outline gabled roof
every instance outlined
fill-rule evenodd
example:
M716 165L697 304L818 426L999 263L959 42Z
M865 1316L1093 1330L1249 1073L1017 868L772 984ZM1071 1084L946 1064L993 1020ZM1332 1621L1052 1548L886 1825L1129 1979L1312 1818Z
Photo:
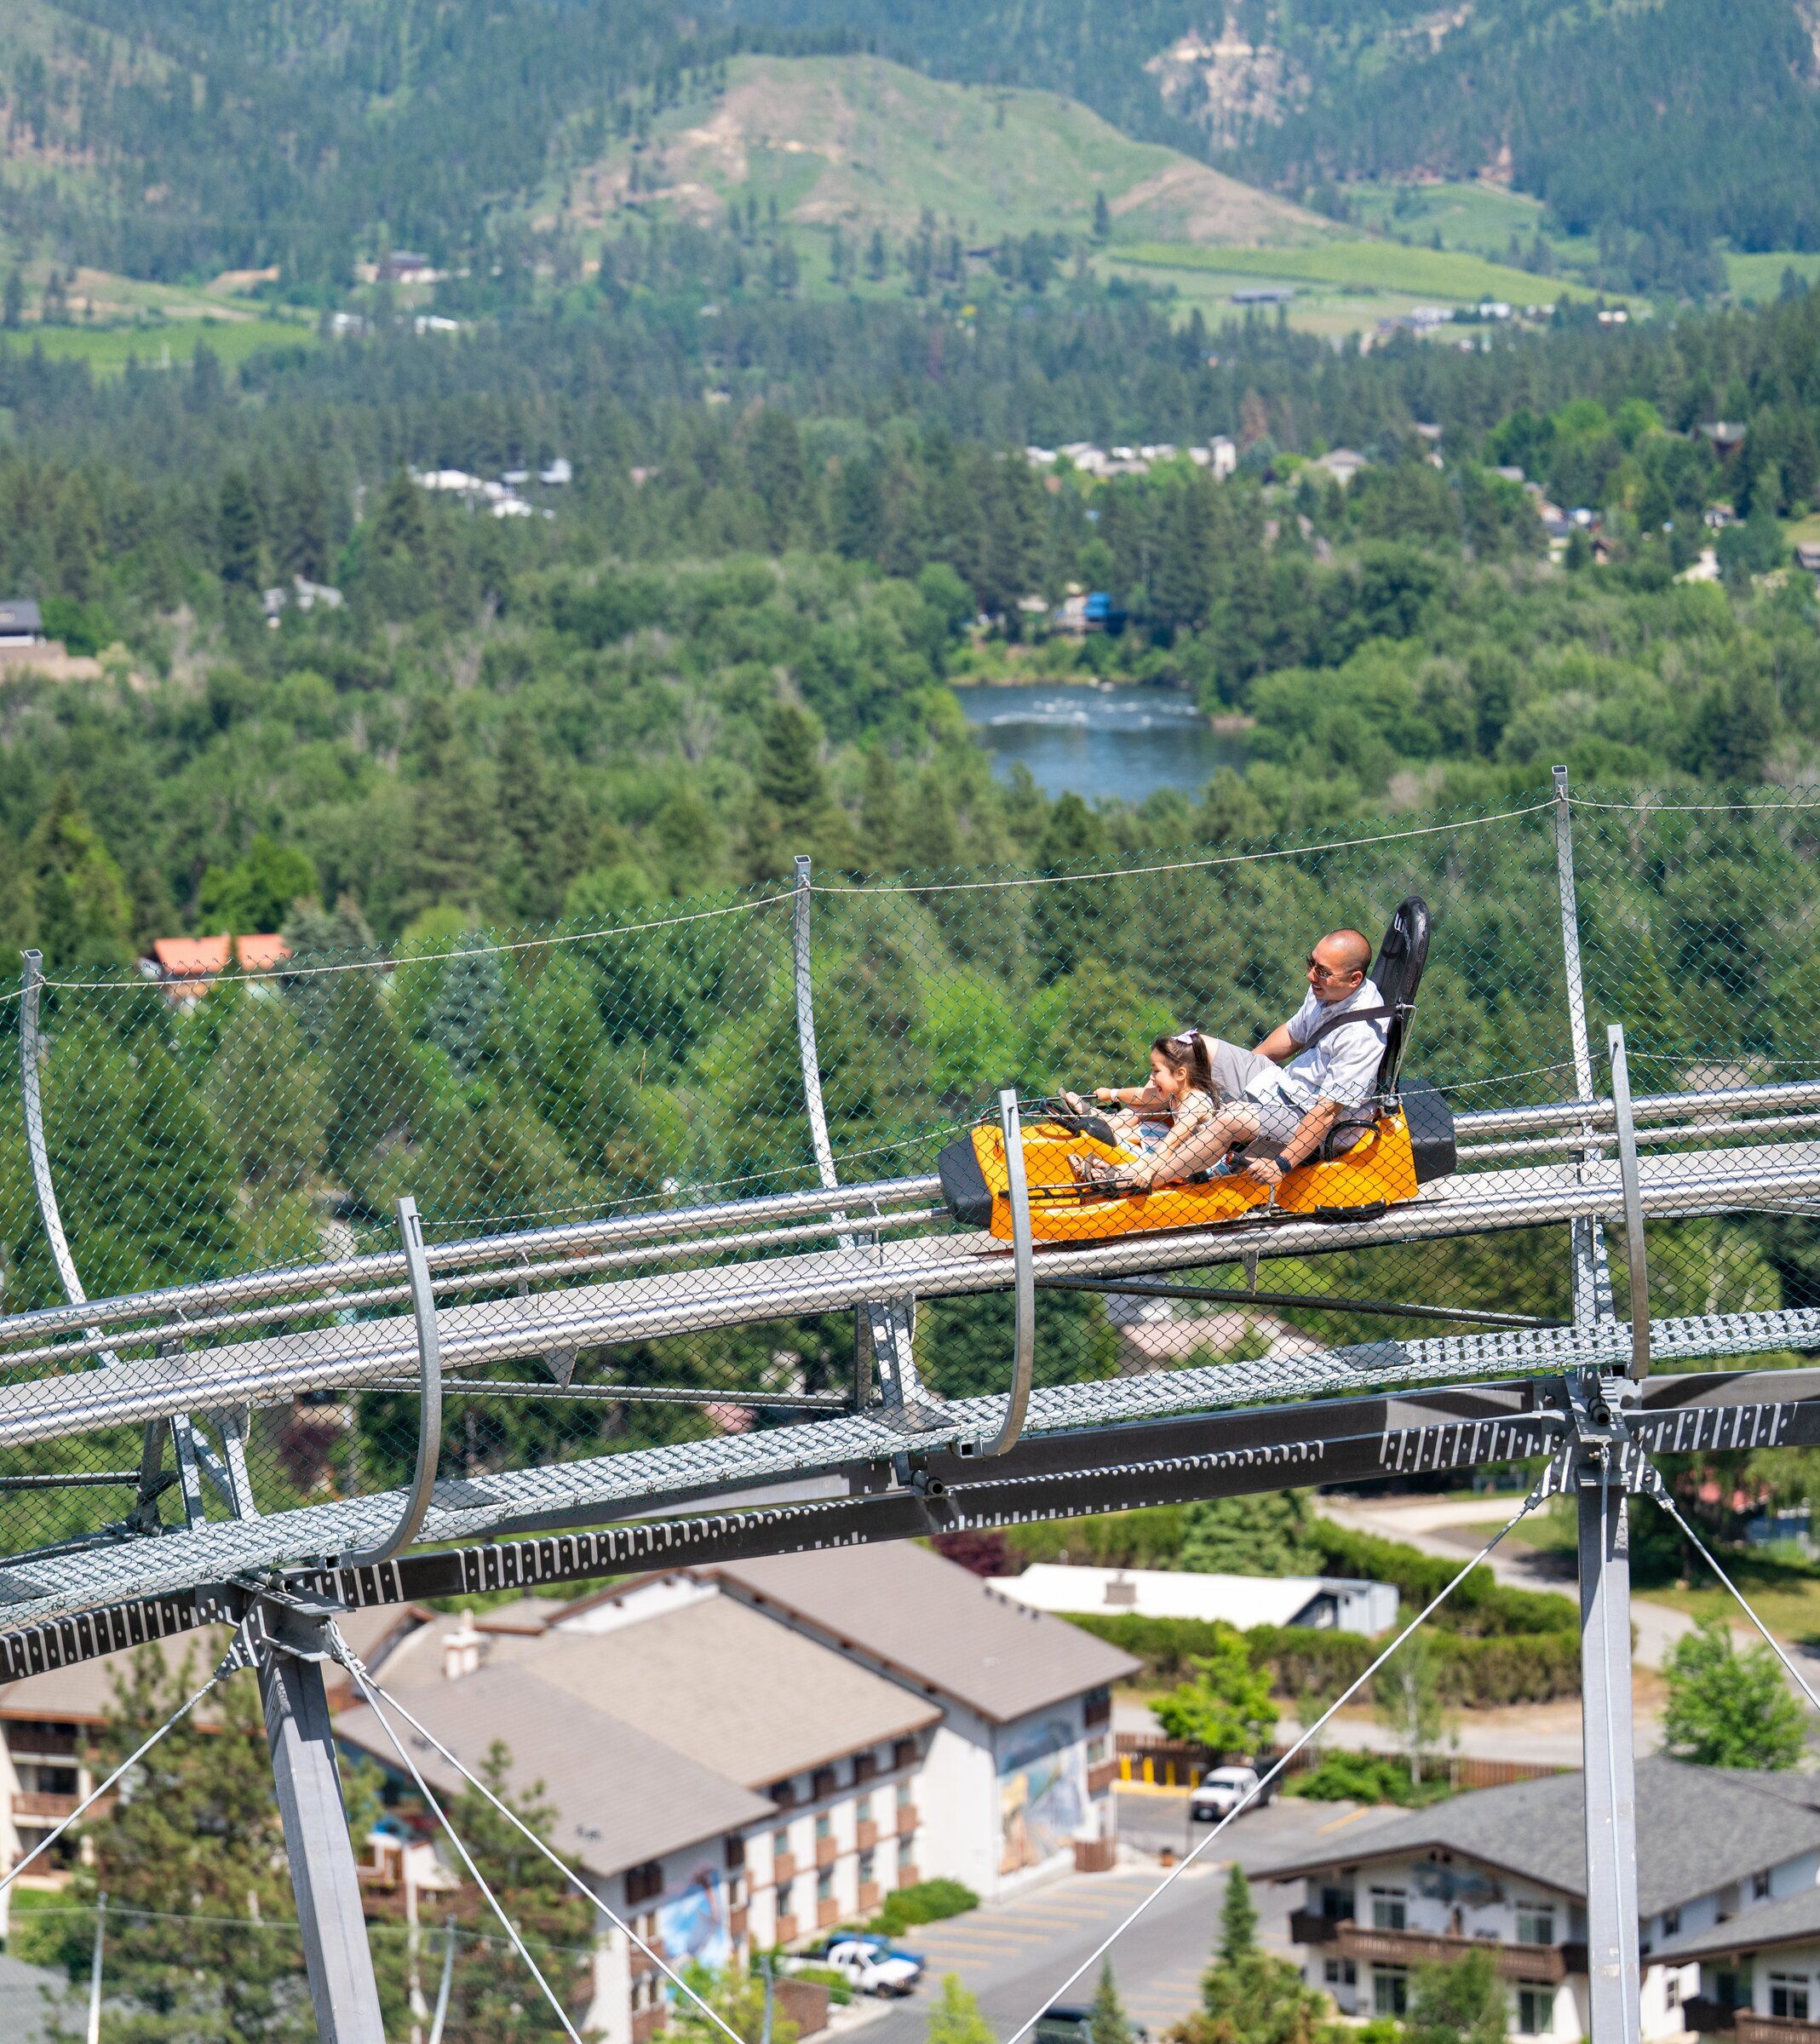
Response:
M1730 1920L1661 1944L1651 1954L1651 1961L1677 1963L1781 1945L1820 1944L1820 1886L1810 1886L1781 1899L1751 1905Z
M711 1571L738 1594L802 1623L838 1647L858 1648L925 1693L954 1697L992 1722L1005 1723L1136 1673L1139 1664L1131 1656L1060 1619L1015 1605L969 1571L913 1543L903 1542L812 1552L721 1565Z
M1820 1846L1820 1781L1810 1777L1702 1768L1655 1756L1636 1764L1639 1913L1649 1916ZM1441 1853L1467 1858L1579 1898L1586 1895L1583 1777L1572 1773L1469 1794L1375 1829L1356 1846L1261 1870L1266 1877L1281 1881L1384 1859Z
M675 1752L709 1756L718 1773L756 1789L932 1726L941 1718L939 1708L726 1596L714 1596L599 1633L554 1632L522 1650L518 1665L544 1685L615 1717Z
M514 1796L524 1796L538 1782L558 1813L550 1842L596 1875L607 1875L695 1844L716 1840L772 1813L770 1801L538 1676L521 1661L408 1691L409 1709L471 1770L478 1771L495 1739L505 1742L512 1755L508 1777ZM359 1748L401 1776L408 1772L379 1717L363 1702L335 1715L336 1737ZM433 1748L422 1746L395 1715L392 1719L439 1800L465 1786Z

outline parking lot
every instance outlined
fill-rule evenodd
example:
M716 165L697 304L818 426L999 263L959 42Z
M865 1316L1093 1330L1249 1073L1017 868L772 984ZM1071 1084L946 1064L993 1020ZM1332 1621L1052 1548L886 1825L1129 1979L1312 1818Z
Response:
M867 2044L921 2044L928 2002L944 1973L955 1972L976 1995L996 2035L1007 2038L1034 2012L1056 1997L1060 1983L1163 1878L1155 1861L1147 1865L1122 1863L1113 1873L1068 1876L1006 1903L918 1929L900 1942L926 1957L928 1971L916 1995L865 2023ZM1249 1869L1292 1859L1341 1828L1364 1830L1397 1812L1288 1800L1242 1816L1121 1939L1110 1956L1129 2017L1156 2035L1188 2014L1197 2002L1199 1981L1215 1943L1225 1867L1235 1859ZM1167 1845L1180 1853L1186 1834L1186 1796L1126 1792L1118 1797L1122 1835L1126 1844L1152 1853ZM1298 1892L1260 1882L1254 1889L1266 1944L1288 1953L1288 1914ZM1090 1995L1097 1968L1065 1997L1084 2000Z

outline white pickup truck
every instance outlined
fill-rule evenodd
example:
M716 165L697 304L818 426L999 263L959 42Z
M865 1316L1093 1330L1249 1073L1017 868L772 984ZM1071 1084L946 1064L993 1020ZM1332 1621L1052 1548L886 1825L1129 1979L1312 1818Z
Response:
M1269 1800L1275 1785L1260 1789L1259 1772L1249 1766L1236 1765L1216 1767L1207 1771L1191 1795L1190 1814L1192 1822L1216 1822L1230 1814L1251 1791L1249 1807L1256 1807Z

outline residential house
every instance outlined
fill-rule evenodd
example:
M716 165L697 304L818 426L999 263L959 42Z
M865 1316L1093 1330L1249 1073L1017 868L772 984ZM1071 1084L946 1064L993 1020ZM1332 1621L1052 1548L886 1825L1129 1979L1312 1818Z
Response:
M1794 550L1796 565L1804 571L1820 576L1820 542L1811 541L1796 542Z
M1309 1627L1375 1634L1395 1622L1399 1601L1395 1586L1362 1580L1303 1576L1271 1578L1181 1570L1107 1568L1039 1563L1014 1576L992 1578L990 1586L1009 1599L1036 1610L1061 1614L1122 1611L1148 1617L1222 1621L1242 1629L1257 1625Z
M1291 1914L1291 1938L1304 1954L1306 1978L1329 1991L1346 2016L1401 2016L1413 1966L1485 1949L1511 1989L1511 2030L1517 2037L1582 2038L1588 2030L1583 1777L1575 1772L1461 1796L1324 1846L1319 1853L1267 1870L1272 1880L1306 1883L1304 1904ZM1717 1956L1748 1946L1753 1911L1768 1928L1788 1915L1794 1900L1812 1904L1820 1869L1820 1782L1811 1777L1697 1767L1655 1756L1636 1765L1642 2036L1658 2041L1687 2035L1708 1936L1724 1924Z
M1343 487L1349 485L1361 470L1369 464L1365 456L1352 450L1340 447L1318 457L1307 464L1309 468L1322 471Z
M163 983L168 999L181 1004L192 1003L205 993L227 968L231 956L244 973L271 973L290 956L290 948L281 935L267 933L235 936L220 934L193 938L175 938L155 939L152 957L140 961L142 975Z
M932 1846L923 1870L954 1875L985 1897L1001 1896L1071 1864L1110 1864L1116 1836L1111 1685L1138 1671L1136 1661L1082 1630L1014 1603L980 1577L905 1542L724 1565L711 1572L727 1593L941 1707L917 1787Z
M1687 2026L1704 2036L1735 2035L1738 2044L1820 2044L1820 1886L1809 1883L1709 1923L1667 1934L1651 1955L1662 1964L1698 1968L1698 1990L1682 2003Z
M46 643L39 604L30 599L0 600L0 648L42 646Z

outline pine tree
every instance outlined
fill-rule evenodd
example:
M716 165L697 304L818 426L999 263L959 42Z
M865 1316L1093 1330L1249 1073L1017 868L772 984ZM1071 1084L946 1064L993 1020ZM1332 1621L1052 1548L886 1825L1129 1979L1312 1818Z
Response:
M21 272L16 267L9 273L4 290L3 305L0 305L0 325L9 330L16 330L22 325L25 304L25 290Z
M1090 2009L1089 2029L1090 2044L1133 2044L1133 2033L1117 1990L1110 1958L1104 1962Z
M468 1788L447 1804L449 1820L574 2021L584 2014L591 1987L594 1909L477 1789ZM493 1937L458 1954L453 1974L448 2034L472 2044L541 2044L552 2030L552 2012L519 1957L489 1918ZM496 1739L478 1770L481 1780L541 1838L548 1841L556 1816L540 1779L514 1791L511 1752Z
M121 1796L83 1829L89 1849L72 1879L75 1898L86 1904L103 1892L108 1897L106 2039L123 2044L303 2044L316 2034L294 1925L296 1917L255 1676L244 1670L222 1683L200 1713L188 1715L154 1745L135 1771L133 1794ZM139 1745L199 1683L201 1671L192 1654L173 1668L157 1648L134 1654L107 1708L93 1765L105 1773ZM61 1957L74 1983L86 1978L94 1917L85 1912L67 1918Z
M66 971L123 963L130 956L132 905L123 874L89 817L72 776L60 776L26 845L26 860L32 878L36 934L48 962Z
M440 990L428 1019L428 1038L448 1057L451 1069L463 1082L476 1077L497 1050L495 1033L504 1005L505 985L498 952L481 948L484 940L479 932L469 930L462 946L445 963Z
M230 591L248 594L258 591L263 581L263 535L260 504L251 480L244 470L233 469L222 479L218 520L218 569L223 586Z
M1251 1894L1249 1880L1243 1868L1235 1861L1231 1864L1221 1909L1220 1953L1220 1963L1228 1966L1237 1966L1257 1950L1258 1910Z
M1111 233L1111 218L1109 206L1103 190L1096 192L1093 220L1093 234L1095 240L1103 243L1109 239Z

